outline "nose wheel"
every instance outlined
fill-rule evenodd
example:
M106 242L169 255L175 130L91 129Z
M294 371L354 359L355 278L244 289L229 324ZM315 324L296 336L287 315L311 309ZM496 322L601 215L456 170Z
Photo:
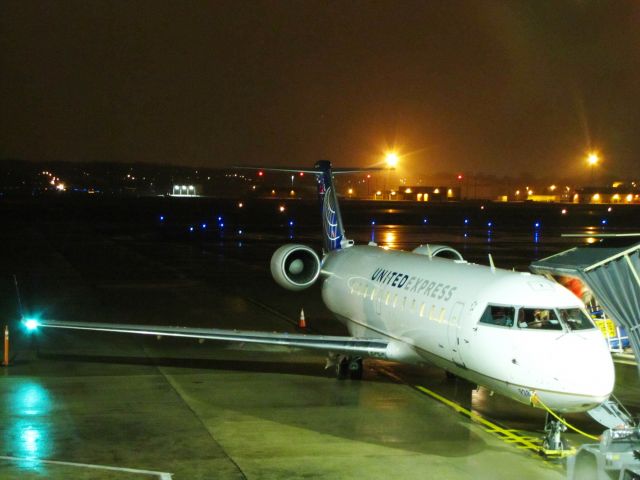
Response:
M545 421L545 427L544 429L545 435L542 440L542 449L540 453L546 457L561 457L572 450L567 441L562 435L567 429L566 425L551 416L547 413Z

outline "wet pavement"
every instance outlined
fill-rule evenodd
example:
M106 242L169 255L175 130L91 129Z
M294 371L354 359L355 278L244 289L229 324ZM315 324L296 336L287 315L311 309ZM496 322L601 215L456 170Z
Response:
M336 381L324 368L325 358L317 353L233 344L86 332L42 331L28 335L16 325L12 274L19 276L24 308L54 319L284 331L295 331L299 308L304 308L310 333L345 334L345 330L323 307L317 287L298 294L282 290L269 278L268 261L272 249L287 240L287 233L266 238L259 232L238 238L189 240L160 238L155 231L96 228L96 224L72 217L14 223L0 233L4 248L1 265L3 295L0 311L10 322L13 366L0 370L0 478L105 479L167 478L169 472L176 479L374 478L518 479L564 479L564 468L517 447L412 387L419 384L457 401L508 428L522 430L525 435L540 436L544 414L483 390L473 391L466 383L448 379L439 368L416 368L369 360L363 381ZM635 411L640 410L636 367L619 365L617 393ZM381 226L380 235L390 230L401 247L411 246L411 232ZM468 238L456 231L430 232L434 242ZM599 428L578 414L570 419L592 433ZM355 235L369 235L363 227ZM582 440L572 434L574 445Z

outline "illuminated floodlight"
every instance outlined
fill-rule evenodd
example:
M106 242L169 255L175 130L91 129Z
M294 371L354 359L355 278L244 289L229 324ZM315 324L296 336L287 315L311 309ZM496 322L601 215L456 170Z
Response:
M388 152L385 156L385 161L388 167L390 168L394 168L397 166L399 159L398 154L394 152Z
M599 157L597 153L595 152L590 152L587 158L587 163L592 166L596 165L599 161Z
M36 330L38 328L39 324L38 320L37 320L33 318L28 318L23 321L23 322L27 330L30 331Z

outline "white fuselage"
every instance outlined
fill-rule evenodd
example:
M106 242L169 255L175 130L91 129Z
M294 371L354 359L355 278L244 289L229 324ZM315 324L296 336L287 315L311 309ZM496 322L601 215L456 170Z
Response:
M373 246L355 246L334 251L326 255L322 263L323 299L328 308L348 327L353 336L383 338L390 341L387 357L398 361L419 364L429 362L468 380L524 403L530 403L533 392L550 408L561 411L586 411L602 403L612 392L614 381L613 363L602 335L596 327L572 331L564 324L561 330L539 330L520 328L517 323L509 327L484 324L479 321L488 305L501 305L517 309L542 307L550 309L584 308L580 301L565 288L540 276L498 269L414 253L388 250Z

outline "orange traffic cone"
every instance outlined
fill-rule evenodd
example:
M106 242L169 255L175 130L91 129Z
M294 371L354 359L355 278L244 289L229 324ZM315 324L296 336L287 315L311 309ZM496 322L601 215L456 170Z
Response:
M301 329L305 329L306 327L306 322L305 318L304 311L302 308L301 310L298 324L298 328Z

